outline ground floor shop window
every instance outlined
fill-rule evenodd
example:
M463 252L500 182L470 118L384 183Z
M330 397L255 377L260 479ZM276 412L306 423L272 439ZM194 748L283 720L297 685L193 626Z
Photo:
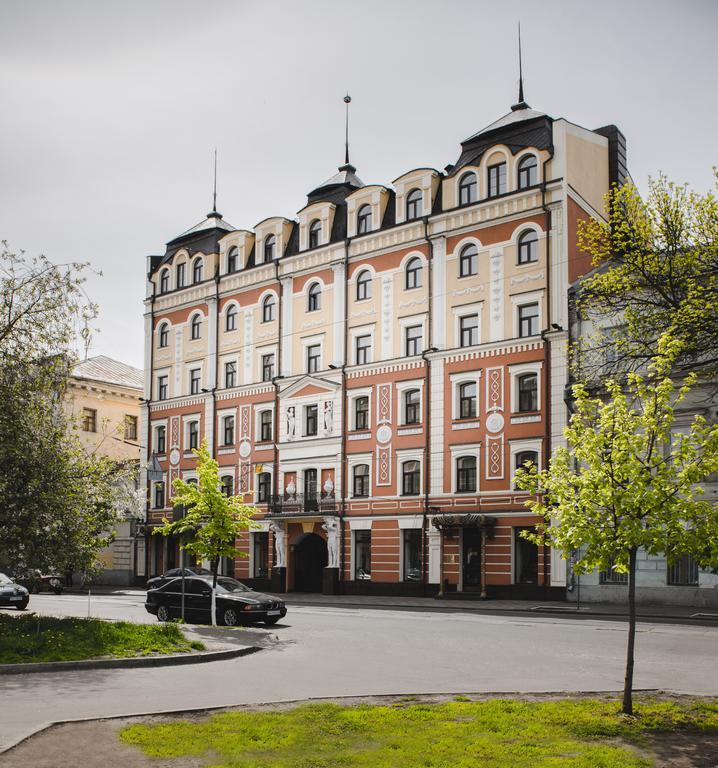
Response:
M402 533L403 563L403 581L408 582L417 582L421 581L421 564L422 560L421 555L422 529L404 529Z
M254 532L253 537L253 578L268 578L269 544L269 536L268 532Z
M354 578L357 580L370 580L371 576L371 530L358 530L354 532L354 543L355 547L354 554Z
M536 529L530 528L514 528L514 568L515 582L519 583L538 584L538 548L534 543L527 540L521 535L524 530L534 533Z

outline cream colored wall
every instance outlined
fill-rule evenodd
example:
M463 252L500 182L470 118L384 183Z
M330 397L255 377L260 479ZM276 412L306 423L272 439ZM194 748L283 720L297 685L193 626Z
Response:
M379 229L385 213L389 198L389 193L387 189L379 185L368 185L353 193L346 198L348 219L347 226L347 233L350 238L357 235L357 222L356 217L359 209L366 204L371 205L372 215L372 232Z
M333 358L332 352L335 329L333 325L333 312L334 288L332 284L323 284L320 309L312 312L307 312L308 288L315 280L309 279L304 285L301 293L292 293L292 324L293 334L290 345L291 353L291 371L293 375L304 373L306 369L302 339L322 335L322 368L326 369Z
M608 140L596 134L578 129L572 130L570 125L566 137L566 153L567 181L598 213L604 213L604 206L603 197L609 189L608 168Z
M140 459L140 402L141 390L120 389L98 382L89 390L87 382L70 379L66 397L66 407L73 420L74 427L84 446L89 451L115 459ZM82 419L83 407L97 410L96 433L82 431ZM131 444L124 441L125 415L137 417L137 439Z

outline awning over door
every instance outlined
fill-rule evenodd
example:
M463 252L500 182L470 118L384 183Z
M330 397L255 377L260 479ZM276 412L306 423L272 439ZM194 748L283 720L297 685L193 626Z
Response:
M466 513L464 514L443 514L437 515L433 518L432 523L437 529L441 529L459 527L486 528L495 526L497 518L477 513Z

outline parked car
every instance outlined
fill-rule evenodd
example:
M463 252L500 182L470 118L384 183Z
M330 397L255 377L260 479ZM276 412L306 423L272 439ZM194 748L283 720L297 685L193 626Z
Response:
M160 576L153 577L148 580L146 584L146 589L155 589L170 581L175 578L182 576L182 569L185 577L200 576L212 576L211 572L207 569L197 566L192 567L178 568L170 569Z
M36 594L42 591L51 591L58 595L62 593L63 589L63 584L60 576L56 574L44 574L39 570L34 570L27 574L17 578L16 581L27 589L31 594Z
M19 610L25 610L29 601L29 591L23 586L15 582L5 574L0 573L0 606L9 606L17 608Z
M263 622L269 625L274 624L286 615L287 611L284 602L275 597L254 591L240 582L230 577L217 577L216 610L218 622L230 626L246 623ZM184 578L184 588L185 618L196 623L207 623L211 621L211 598L212 576L202 575ZM155 588L147 590L145 607L148 612L157 616L159 621L167 621L181 616L182 595L182 578L175 578Z

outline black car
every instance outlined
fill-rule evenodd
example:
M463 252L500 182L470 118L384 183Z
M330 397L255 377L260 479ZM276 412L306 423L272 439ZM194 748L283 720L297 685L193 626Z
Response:
M183 569L179 568L168 569L164 574L149 579L146 584L146 589L156 589L166 583L177 577L181 577ZM185 577L202 576L211 576L212 574L210 570L197 566L183 568Z
M263 622L270 625L274 624L287 614L285 603L275 597L254 591L237 580L227 577L217 577L216 612L218 622L228 626L254 622ZM185 619L197 623L207 623L211 621L211 598L212 576L196 576L184 578L184 593ZM176 578L147 591L145 607L148 612L157 616L158 620L163 621L181 617L182 607L182 578Z
M29 593L27 589L14 581L4 574L0 572L0 606L6 606L15 607L19 610L25 610L29 601Z

